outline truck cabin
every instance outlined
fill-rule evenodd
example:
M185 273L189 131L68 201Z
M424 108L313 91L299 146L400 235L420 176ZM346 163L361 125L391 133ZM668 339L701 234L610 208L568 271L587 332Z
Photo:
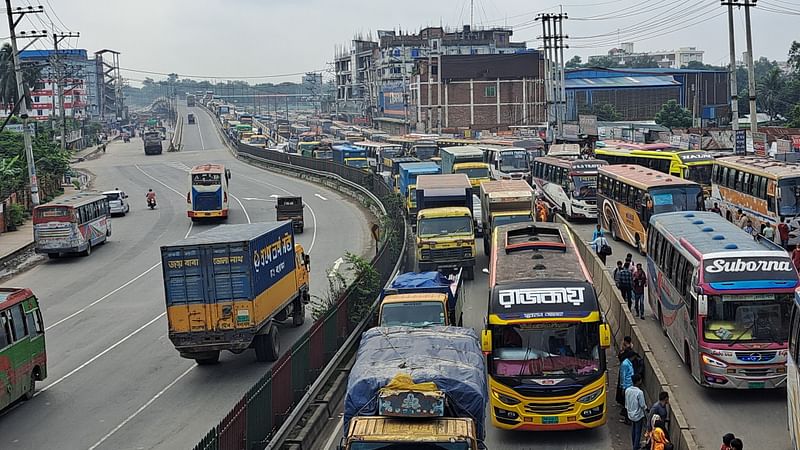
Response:
M187 120L188 124L194 124L196 123L196 119L194 114L193 113L189 113L187 116Z
M404 293L388 295L382 300L379 311L379 326L404 326L417 328L438 325L450 325L447 305L448 301L448 294L428 292L426 293Z

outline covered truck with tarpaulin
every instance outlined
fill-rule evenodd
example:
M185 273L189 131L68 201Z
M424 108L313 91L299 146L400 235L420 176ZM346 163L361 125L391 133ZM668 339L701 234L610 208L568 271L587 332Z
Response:
M349 376L344 405L343 431L346 450L389 448L426 448L440 444L451 450L474 450L481 448L485 432L484 421L488 397L484 358L475 331L466 328L438 326L426 328L398 327L378 327L370 329L363 334L354 365Z

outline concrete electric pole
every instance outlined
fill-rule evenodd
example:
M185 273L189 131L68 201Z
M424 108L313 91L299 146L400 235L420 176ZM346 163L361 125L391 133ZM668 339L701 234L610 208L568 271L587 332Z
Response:
M736 63L735 36L733 7L733 3L727 1L727 3L723 0L723 5L727 6L728 12L729 43L730 59L730 75L731 97L731 126L733 131L735 132L739 130L738 97L737 66Z
M66 73L65 66L59 54L58 44L66 38L80 37L78 32L69 32L67 33L53 33L53 40L54 55L53 60L53 68L56 74L57 90L57 94L59 101L59 112L61 123L61 149L66 150L67 123L66 119L64 95L64 86L66 79ZM72 108L74 112L74 94L73 97L73 104Z
M5 0L13 57L13 62L15 69L18 95L21 100L25 95L24 79L20 61L20 53L18 49L16 28L25 14L29 14L42 13L45 9L41 6L36 7L30 6L26 8L19 7L12 9L11 4L11 0ZM38 182L33 154L30 132L28 125L28 112L26 100L19 101L19 115L23 122L23 136L30 184L31 200L32 205L35 206L40 203L39 197ZM47 36L46 30L39 32L33 32L29 33L21 32L20 37L34 39L23 50L34 43L38 38Z
M563 126L566 119L566 103L564 57L564 39L569 37L563 34L563 20L569 18L566 13L561 12L557 14L537 14L536 21L542 20L543 33L542 38L545 57L545 86L548 109L548 124L550 128L555 123L558 135L563 138Z

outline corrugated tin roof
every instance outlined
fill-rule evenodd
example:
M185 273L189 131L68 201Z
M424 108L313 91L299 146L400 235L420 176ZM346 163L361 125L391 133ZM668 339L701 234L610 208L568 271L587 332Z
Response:
M566 89L592 89L615 88L640 88L680 86L682 84L677 81L671 76L666 75L662 76L654 76L621 77L617 76L610 77L590 78L574 78L565 80Z

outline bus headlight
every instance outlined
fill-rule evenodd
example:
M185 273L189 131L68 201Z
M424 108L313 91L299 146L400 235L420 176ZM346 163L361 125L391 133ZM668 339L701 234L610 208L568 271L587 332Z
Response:
M520 403L520 400L503 394L496 391L493 391L494 396L501 402L511 406L516 405Z
M588 404L593 402L598 399L603 392L605 388L600 388L596 390L580 397L577 400L579 403Z
M701 353L701 357L704 364L719 368L727 368L728 364L705 353Z

